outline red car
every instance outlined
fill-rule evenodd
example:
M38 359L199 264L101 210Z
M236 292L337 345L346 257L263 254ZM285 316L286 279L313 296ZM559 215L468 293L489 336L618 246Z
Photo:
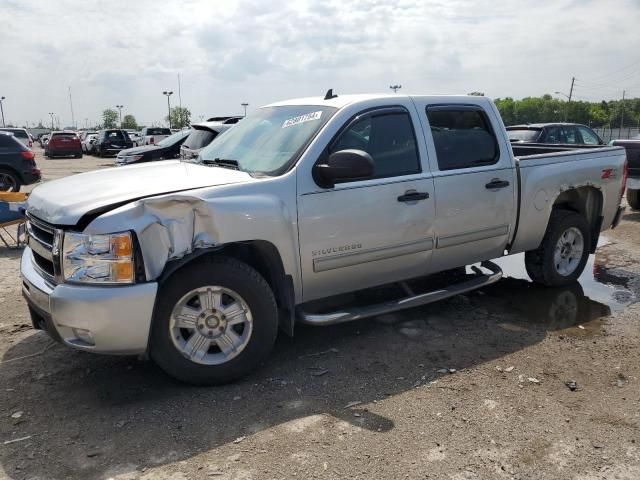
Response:
M55 156L73 156L77 158L82 158L83 154L80 140L74 132L66 132L52 132L50 139L45 148L45 156L52 158Z

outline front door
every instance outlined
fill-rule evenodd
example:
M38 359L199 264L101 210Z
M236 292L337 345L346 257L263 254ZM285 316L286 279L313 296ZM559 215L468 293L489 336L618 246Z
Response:
M425 274L429 267L434 240L433 236L434 200L433 181L428 169L424 147L416 141L416 110L410 105L369 111L355 117L330 144L325 154L346 149L358 149L368 152L374 160L374 178L365 180L344 181L327 190L317 186L309 191L299 192L298 213L303 291L305 301L392 282Z
M432 168L434 178L436 199L435 226L436 243L432 261L432 271L440 271L502 256L514 225L516 209L515 188L516 179L510 153L501 148L488 114L480 105L436 105L422 104L422 112L426 115L427 137L431 136L435 153L431 158L437 163Z

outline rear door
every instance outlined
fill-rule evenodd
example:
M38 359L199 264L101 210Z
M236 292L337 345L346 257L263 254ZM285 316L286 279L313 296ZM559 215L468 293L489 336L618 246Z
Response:
M426 100L417 100L426 128L427 143L430 150L431 169L435 185L436 205L434 228L436 239L432 262L432 271L440 271L503 255L516 215L515 185L516 181L510 149L504 142L500 142L493 125L501 125L493 111L487 111L478 105L470 105L430 103Z
M298 177L298 216L301 263L305 301L427 274L432 253L434 208L433 181L429 172L426 151L416 112L410 101L402 99L398 105L360 112L348 122L330 143L322 156L345 149L364 150L372 156L374 163L374 178L339 182L332 188L324 188Z

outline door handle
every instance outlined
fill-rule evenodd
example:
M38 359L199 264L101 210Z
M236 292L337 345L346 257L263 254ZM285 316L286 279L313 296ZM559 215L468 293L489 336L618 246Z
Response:
M408 191L403 195L396 198L400 202L411 202L428 199L430 195L426 192Z
M493 180L485 185L486 189L499 189L508 187L511 184L507 181L498 179L493 179Z

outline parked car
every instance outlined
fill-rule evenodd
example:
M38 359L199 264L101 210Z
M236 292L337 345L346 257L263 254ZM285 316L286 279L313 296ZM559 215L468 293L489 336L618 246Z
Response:
M502 270L489 259L523 251L527 272L535 283L552 286L570 285L577 279L598 242L600 231L617 225L622 213L625 154L621 147L556 152L516 158L496 106L487 97L378 95L337 96L328 93L325 98L292 100L259 108L200 152L201 163L168 161L90 172L45 183L32 191L27 207L29 242L21 261L23 288L35 328L45 329L55 339L71 347L96 353L149 354L164 370L178 379L199 385L232 381L257 367L269 354L279 329L293 336L295 322L321 326L366 318L451 297L498 281ZM434 290L416 278L480 262L472 274ZM353 292L385 285L396 295L364 305L351 303Z
M142 163L161 160L166 160L178 158L180 153L180 147L189 135L189 131L179 131L162 140L157 144L131 148L119 152L116 158L115 166L122 166L137 163Z
M171 135L171 131L169 128L153 127L146 127L141 130L142 145L146 145L155 144Z
M640 210L640 137L639 139L625 140L614 140L610 142L610 145L624 147L626 152L628 167L628 175L626 195L627 202L632 209L636 210Z
M127 131L129 137L132 142L134 147L143 145L142 144L142 138L140 134L140 132L134 131Z
M184 160L189 160L197 158L200 151L214 140L218 135L232 127L233 125L220 122L208 122L193 124L191 132L180 148L180 158Z
M515 125L506 127L510 142L515 143L536 143L549 144L572 145L581 145L592 146L605 145L605 143L592 129L584 125L571 123L542 123L536 124Z
M84 153L89 154L93 154L95 151L95 145L98 135L96 131L95 133L91 133L85 136L81 141L82 148Z
M47 144L50 137L50 135L46 134L44 134L39 137L39 141L42 148L45 149Z
M14 136L16 138L26 146L26 147L31 148L33 147L33 142L31 137L27 130L23 128L15 128L7 127L5 128L0 128L0 131L11 132Z
M68 156L73 156L77 158L82 158L83 153L79 137L74 132L66 131L53 131L50 139L46 145L45 150L45 156L49 158Z
M100 157L111 155L117 155L120 151L134 147L125 130L119 129L103 129L98 132L97 137L94 143L94 153Z
M27 185L35 183L41 180L41 173L36 164L34 153L19 140L12 132L4 133L0 132L0 191L7 192L15 192L19 191L22 185Z

